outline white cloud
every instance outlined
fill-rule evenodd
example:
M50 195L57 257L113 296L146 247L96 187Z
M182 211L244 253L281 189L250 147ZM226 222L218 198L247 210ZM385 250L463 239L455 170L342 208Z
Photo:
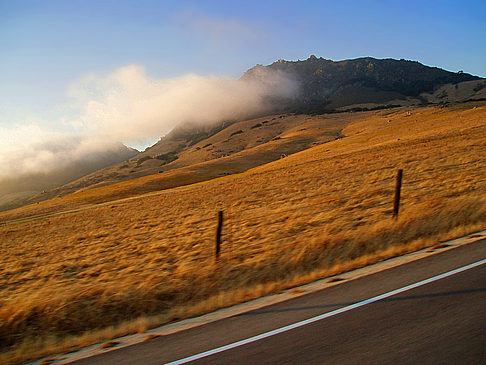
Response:
M192 74L170 79L155 79L148 76L142 66L130 65L116 70L106 75L88 75L75 82L68 91L74 101L72 109L80 108L82 116L76 119L62 120L64 125L69 124L76 133L64 133L48 130L35 123L10 127L0 127L0 179L26 174L47 172L64 167L74 162L85 160L104 151L108 152L119 147L118 141L133 145L144 140L155 140L178 125L187 123L210 124L225 120L239 119L263 112L268 108L266 96L292 96L296 89L295 84L282 74L270 73L265 76L265 82L257 80L246 81L214 76L200 76Z
M130 65L119 69L106 76L98 77L91 75L82 79L72 86L70 95L77 98L85 111L83 116L75 124L83 127L91 133L126 142L131 142L165 134L177 125L188 122L193 123L208 124L220 121L248 116L265 109L265 97L271 95L289 96L295 92L295 85L281 74L275 74L268 77L266 83L256 81L244 81L221 77L211 76L206 77L190 74L176 78L157 80L149 77L141 66Z
M77 136L70 134L55 132L44 129L39 124L30 124L28 125L16 125L10 128L0 127L0 167L0 180L34 173L47 173L55 169L63 168L76 161L85 161L91 158L115 149L118 145L97 136Z

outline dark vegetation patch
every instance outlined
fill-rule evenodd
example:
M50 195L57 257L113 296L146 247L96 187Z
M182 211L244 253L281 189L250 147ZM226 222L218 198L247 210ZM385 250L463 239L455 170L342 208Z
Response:
M197 143L209 137L207 133L197 133L193 135L192 135L189 140L188 142L188 146L192 146Z
M486 87L486 83L482 83L480 84L479 84L472 89L474 90L472 91L477 92L481 90Z
M174 161L178 159L178 156L172 152L168 152L168 153L157 155L155 158L162 161L164 163L161 165L167 164Z
M230 125L234 123L234 121L225 121L209 127L202 127L194 126L186 127L182 126L177 128L169 134L168 138L175 139L182 139L187 141L187 146L191 146L212 136L216 134Z
M144 162L148 160L153 159L153 157L149 156L144 156L137 160L137 165L140 165Z
M231 137L235 135L244 133L243 130L239 130L234 132L229 136Z
M388 104L387 105L383 105L374 107L373 108L361 107L355 107L348 109L345 110L347 111L355 112L368 111L381 110L395 108L399 107L402 105ZM339 113L339 111L332 111L332 113Z

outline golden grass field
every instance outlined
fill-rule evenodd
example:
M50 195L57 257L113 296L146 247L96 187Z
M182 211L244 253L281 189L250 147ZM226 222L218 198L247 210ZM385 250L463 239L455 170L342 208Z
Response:
M170 321L206 312L435 244L441 240L456 237L486 228L486 106L472 108L464 105L450 108L399 109L343 115L343 137L239 174L121 200L115 199L146 192L142 186L159 183L160 175L77 193L58 200L0 213L0 222L8 222L0 227L0 363L16 362L81 347L128 333L139 332ZM404 170L400 214L397 220L391 218L395 174L398 167ZM217 210L224 210L223 244L219 262L213 261Z

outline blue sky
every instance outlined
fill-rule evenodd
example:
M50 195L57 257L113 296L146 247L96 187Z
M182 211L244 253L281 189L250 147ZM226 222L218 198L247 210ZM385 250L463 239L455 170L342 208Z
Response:
M311 54L334 60L370 56L378 58L405 58L454 71L461 70L486 78L486 1L392 1L324 1L188 1L66 0L62 1L0 0L0 134L0 143L10 137L4 135L15 126L36 124L47 130L68 132L73 128L67 121L80 112L70 92L73 83L89 74L105 75L127 65L139 65L154 79L168 79L188 74L227 76L236 78L255 64L268 64L281 58L289 60L307 59Z

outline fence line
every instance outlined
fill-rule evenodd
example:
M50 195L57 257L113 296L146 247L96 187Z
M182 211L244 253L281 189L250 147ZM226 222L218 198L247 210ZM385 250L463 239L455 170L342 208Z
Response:
M308 211L309 208L323 205L323 202L313 203L305 203L306 200L321 196L321 194L313 194L303 198L298 206L294 206L271 213L267 213L259 215L249 215L248 218L235 218L233 208L231 205L227 208L227 217L223 226L223 210L218 210L215 225L209 224L205 228L200 227L201 223L214 222L214 216L199 219L186 223L182 223L181 226L186 226L199 225L199 230L194 230L190 234L196 233L199 239L205 246L204 242L211 236L211 231L214 226L216 230L214 258L218 260L222 252L224 238L227 243L235 239L234 230L236 226L249 219L256 221L260 219L267 219L293 212L299 211L303 217L314 213ZM397 197L397 192L401 187L401 182L403 170L397 170L394 202L393 209L393 217L398 216L399 200L399 192ZM163 240L168 241L175 240L181 237L186 237L188 233L179 233L168 236L164 236ZM244 212L251 214L251 212L265 207L260 206L248 209ZM57 249L56 252L69 253L69 247ZM124 270L123 268L114 268L116 269L101 272L101 274ZM199 259L203 260L212 256L211 254L207 255L203 254ZM134 235L133 237L140 235L150 235L153 233L147 232ZM114 263L114 261L108 261L105 263L100 263L99 265ZM156 252L160 249L154 248L149 252ZM84 243L81 247L88 247L89 243ZM164 222L170 222L170 218L162 220ZM73 245L73 249L79 249L79 246ZM387 203L381 203L376 206L383 206ZM386 178L379 181L389 180L393 178ZM208 249L202 248L201 253ZM187 215L188 218L194 215ZM397 180L400 179L400 184ZM336 189L333 191L340 191ZM153 239L154 237L148 237Z

